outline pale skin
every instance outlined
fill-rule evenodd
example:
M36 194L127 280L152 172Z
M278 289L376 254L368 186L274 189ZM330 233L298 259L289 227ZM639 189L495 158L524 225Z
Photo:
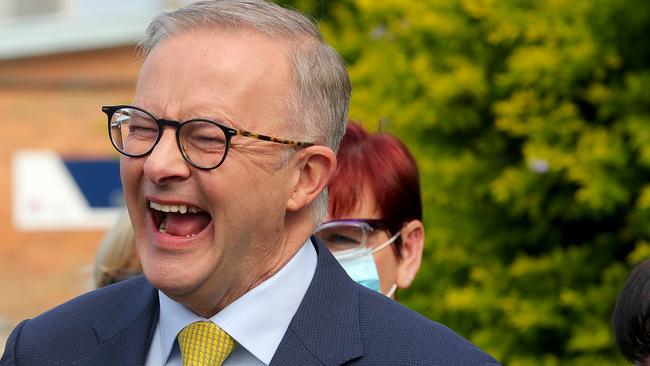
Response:
M139 158L121 157L121 171L126 200L136 239L138 252L145 275L154 286L199 315L210 317L281 269L299 249L316 226L309 205L325 186L336 166L336 157L331 149L318 145L298 150L284 167L277 168L277 159L284 145L235 136L225 162L216 169L207 171L194 168L184 160L177 146L174 129L166 128L158 144L149 155ZM288 127L287 102L292 86L288 51L289 43L271 39L252 31L240 30L201 29L169 37L158 44L146 58L139 79L133 104L145 109L160 118L181 121L197 118L211 119L232 127L279 137L298 139ZM191 205L210 214L211 222L192 238L177 237L157 231L149 205L150 200L160 204Z
M410 286L421 265L424 240L424 228L422 222L418 220L413 220L404 224L400 231L400 236L402 240L401 257L398 257L394 245L389 246L373 254L379 276L381 293L387 294L395 284L398 289L404 289ZM371 195L368 189L364 189L355 209L339 217L329 216L325 221L351 219L381 219L382 217L373 195ZM390 237L389 233L384 230L380 230L372 233L368 240L373 247L387 241Z

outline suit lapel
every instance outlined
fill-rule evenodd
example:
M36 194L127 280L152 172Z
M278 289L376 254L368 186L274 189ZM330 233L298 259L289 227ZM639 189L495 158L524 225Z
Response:
M147 356L150 344L158 319L158 298L156 290L142 277L134 280L135 285L113 304L107 310L102 316L97 319L93 325L99 341L99 346L83 359L78 361L75 365L144 365Z
M271 366L292 364L309 365L340 365L348 361L362 356L363 348L359 326L359 315L358 292L354 283L318 239L312 238L318 257L317 266L313 279L270 364ZM93 325L100 345L73 365L141 365L145 363L154 329L158 320L158 298L156 290L142 277L132 280L135 284L105 312Z
M294 316L271 362L271 366L290 364L313 365L339 365L362 355L363 349L359 326L359 314L358 293L354 283L336 261L336 260L317 238L312 237L318 256L317 267L312 281L298 310Z

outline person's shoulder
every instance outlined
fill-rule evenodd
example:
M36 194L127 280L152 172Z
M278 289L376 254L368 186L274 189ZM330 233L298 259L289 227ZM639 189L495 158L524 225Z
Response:
M85 324L93 322L106 313L115 304L123 301L137 291L147 290L150 286L146 280L142 277L120 282L113 285L93 290L72 299L45 312L32 319L26 324L30 327L35 327L42 323L45 324L55 324L62 323L61 326L72 326L76 324Z
M392 364L387 359L392 360L398 364L431 365L443 365L448 366L459 365L499 365L496 360L473 344L444 325L432 321L377 292L361 289L359 297L359 315L364 347L364 356L376 357L383 360L380 364Z
M71 360L85 348L95 347L99 342L97 330L116 319L115 309L123 309L136 301L149 301L154 291L144 278L137 278L91 291L66 302L22 323L15 329L10 338L15 347L16 354L26 359L36 360L40 357Z

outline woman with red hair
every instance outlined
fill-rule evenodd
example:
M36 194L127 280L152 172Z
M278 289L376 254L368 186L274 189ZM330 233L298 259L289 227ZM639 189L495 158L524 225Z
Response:
M409 287L421 264L424 238L424 228L422 222L422 208L418 170L413 157L405 145L392 135L386 133L370 134L358 124L350 121L337 156L338 162L337 172L328 187L329 197L328 217L315 233L329 248L353 280L393 298L396 289Z

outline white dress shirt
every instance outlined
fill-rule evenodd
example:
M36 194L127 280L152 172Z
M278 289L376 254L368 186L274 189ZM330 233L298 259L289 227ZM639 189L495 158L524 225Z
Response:
M227 306L209 320L216 324L230 335L238 343L222 366L232 366L236 365L249 366L268 365L276 351L311 282L316 268L317 254L309 238L287 264L272 276ZM160 306L159 320L153 336L148 355L146 365L151 366L183 366L179 346L176 338L178 333L186 326L197 321L208 321L165 295L162 291L158 291Z

